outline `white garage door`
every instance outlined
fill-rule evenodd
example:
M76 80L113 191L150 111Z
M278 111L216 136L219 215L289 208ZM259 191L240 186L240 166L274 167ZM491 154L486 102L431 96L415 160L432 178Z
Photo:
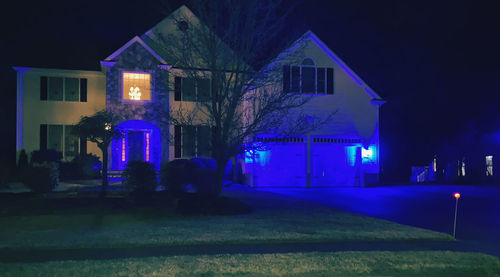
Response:
M255 175L255 185L260 186L299 187L304 187L306 183L306 144L304 138L287 138L285 143L281 143L271 142L266 144L267 150L258 152L258 158L255 163L253 163L254 168L253 171Z
M355 161L356 147L353 139L339 139L317 138L313 138L311 145L311 187L338 186L354 186L356 173Z

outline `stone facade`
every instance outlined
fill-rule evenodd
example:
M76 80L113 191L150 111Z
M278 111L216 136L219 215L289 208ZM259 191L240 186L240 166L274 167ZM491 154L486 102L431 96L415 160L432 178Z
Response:
M157 127L160 131L160 139L161 143L152 143L150 150L152 154L151 161L158 166L162 160L168 160L169 140L169 129L167 120L169 105L169 88L168 84L169 74L168 70L160 69L161 63L146 49L140 43L133 43L116 57L112 62L112 65L106 67L106 108L118 117L118 124L128 121L144 121ZM147 73L151 74L151 100L137 101L123 99L123 72L128 72ZM112 155L110 155L112 169L117 169L116 154L120 151L121 147L118 143L114 143L112 147Z

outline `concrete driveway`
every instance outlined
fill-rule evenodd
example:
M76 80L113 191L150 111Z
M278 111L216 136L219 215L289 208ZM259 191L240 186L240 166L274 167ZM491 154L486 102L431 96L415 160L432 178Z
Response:
M456 238L464 244L468 244L479 251L500 257L500 187L484 186L429 185L428 185L403 185L399 186L368 188L334 187L330 188L258 188L261 190L273 192L282 194L338 209L392 221L399 223L452 234L453 230L453 220L455 208L455 199L452 194L458 191L461 195L458 206Z

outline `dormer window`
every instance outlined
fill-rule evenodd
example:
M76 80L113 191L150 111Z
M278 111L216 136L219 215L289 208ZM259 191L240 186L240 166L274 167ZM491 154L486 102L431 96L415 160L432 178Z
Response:
M332 67L317 67L313 59L311 58L305 58L302 62L300 66L293 66L287 65L283 66L283 91L287 93L292 92L298 93L321 94L334 94L334 72Z
M123 72L123 99L135 101L151 100L151 75L147 73L141 73Z

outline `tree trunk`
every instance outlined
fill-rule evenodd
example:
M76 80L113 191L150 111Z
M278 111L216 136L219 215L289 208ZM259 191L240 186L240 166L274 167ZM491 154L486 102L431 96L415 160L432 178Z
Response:
M108 176L107 172L108 168L108 154L107 147L105 148L101 148L102 154L103 154L102 173L102 184L101 188L100 197L103 198L106 196L106 193L108 185Z
M222 160L216 160L215 180L214 189L214 197L216 197L220 195L222 191L224 174L225 168L227 164L228 160L224 159L220 159Z

